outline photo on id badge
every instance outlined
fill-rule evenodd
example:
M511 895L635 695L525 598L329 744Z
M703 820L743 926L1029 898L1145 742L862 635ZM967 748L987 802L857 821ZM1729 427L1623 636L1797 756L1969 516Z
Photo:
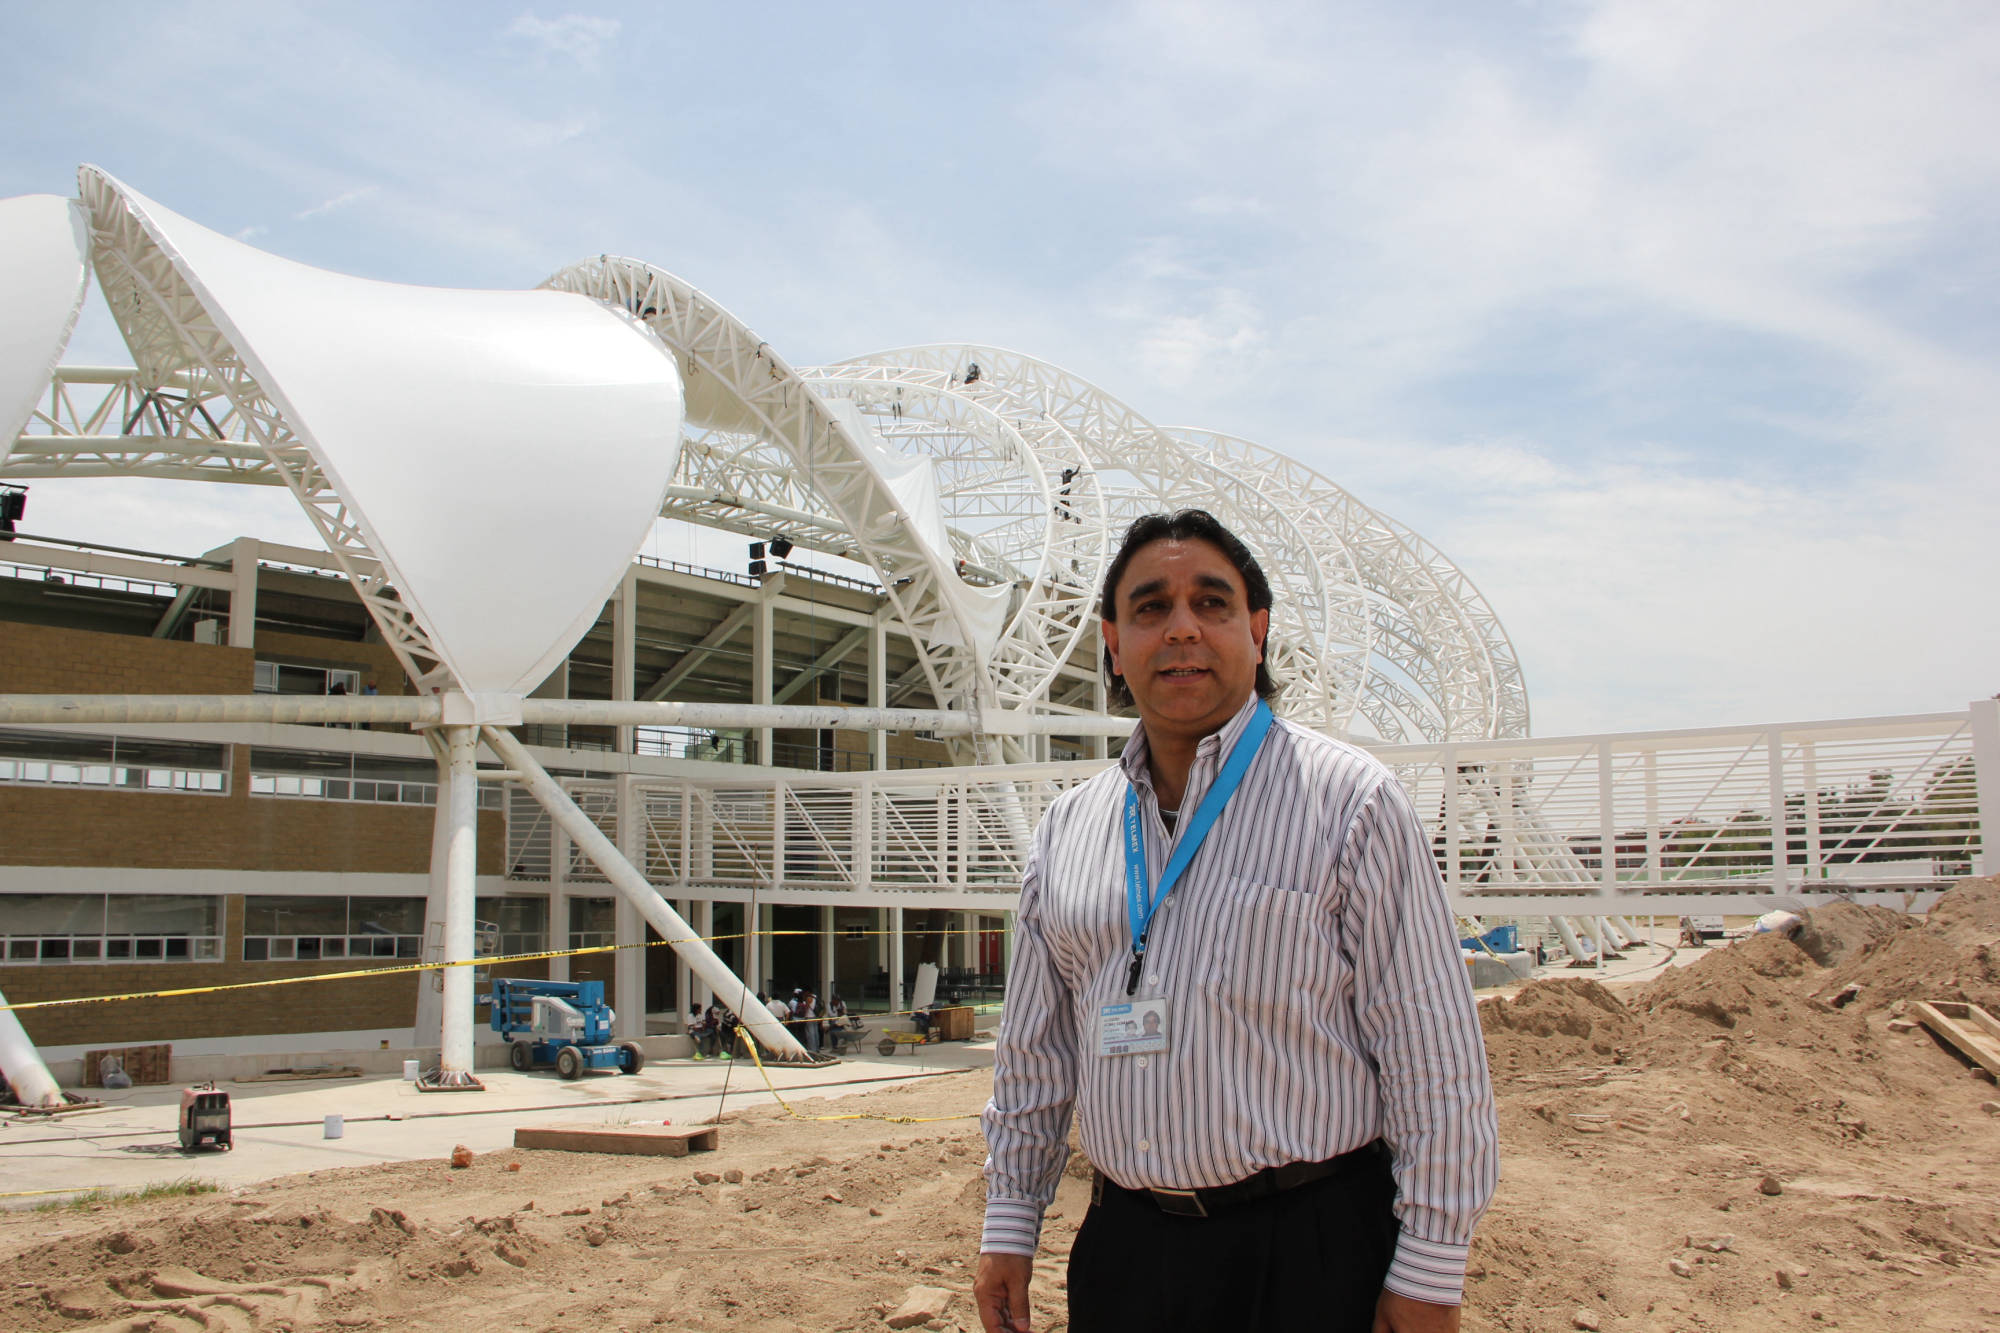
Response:
M1100 1008L1098 1043L1098 1054L1105 1056L1158 1053L1167 1050L1167 1001L1161 997L1106 1005Z

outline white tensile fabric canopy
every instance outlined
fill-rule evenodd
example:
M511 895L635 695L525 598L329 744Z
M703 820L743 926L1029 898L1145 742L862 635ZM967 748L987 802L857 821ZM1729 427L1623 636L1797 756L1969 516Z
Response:
M944 567L950 569L955 556L939 493L934 459L904 454L882 438L852 400L841 398L826 399L826 408L846 429L871 473L889 490L910 521L911 531L937 556ZM959 646L973 648L983 663L1004 631L1012 591L1008 586L976 587L954 577L940 581L940 589L978 642ZM950 620L940 627L945 642L954 639Z
M590 628L655 521L678 460L683 404L678 367L660 341L627 314L575 294L547 291L474 291L405 286L331 273L267 253L207 229L108 178L336 487L451 674L469 694L525 694L549 675Z
M77 202L48 194L0 199L0 459L5 456L30 415L67 346L87 291L89 232L83 208Z

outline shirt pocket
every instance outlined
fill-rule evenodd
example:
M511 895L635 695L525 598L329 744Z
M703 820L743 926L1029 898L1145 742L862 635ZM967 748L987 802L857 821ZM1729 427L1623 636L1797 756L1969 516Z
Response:
M1212 956L1208 983L1226 1005L1249 1013L1288 1008L1303 1001L1323 969L1314 963L1326 950L1321 906L1313 894L1280 888L1247 878L1231 877L1226 886L1222 905L1229 918L1219 937L1223 947Z

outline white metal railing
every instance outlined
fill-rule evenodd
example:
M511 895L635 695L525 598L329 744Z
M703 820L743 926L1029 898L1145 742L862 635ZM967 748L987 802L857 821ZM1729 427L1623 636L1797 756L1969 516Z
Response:
M1979 785L1974 761L1973 718L1970 712L1857 721L1462 744L1385 747L1375 752L1398 774L1433 830L1440 867L1449 887L1465 897L1501 898L1520 894L1789 894L1936 888L1972 871L1981 854Z
M2000 806L1991 777L1982 801L1974 750L2000 744L2000 732L1980 704L1965 712L1835 722L1560 738L1376 747L1375 752L1401 779L1430 830L1440 869L1461 911L1680 911L1696 896L1710 909L1834 894L1933 893L1985 864L1981 825ZM1084 763L790 776L756 781L723 773L671 779L631 778L635 838L620 838L618 782L575 778L564 784L609 838L628 848L648 880L669 893L745 888L893 893L935 891L1011 893L1017 890L1029 836L1051 801L1104 766ZM510 803L510 861L517 878L547 878L553 852L547 821L519 799ZM564 859L568 879L602 879L590 862L570 851ZM2000 774L2000 753L1986 771Z

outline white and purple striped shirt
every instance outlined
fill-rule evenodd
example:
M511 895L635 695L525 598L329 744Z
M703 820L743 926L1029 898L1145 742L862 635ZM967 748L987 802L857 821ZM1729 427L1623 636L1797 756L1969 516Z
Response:
M1072 1106L1090 1162L1125 1187L1199 1188L1226 1185L1274 1165L1328 1159L1382 1137L1392 1148L1401 1234L1386 1285L1403 1296L1445 1304L1460 1301L1471 1234L1498 1180L1497 1122L1481 1034L1450 908L1423 828L1396 778L1362 750L1278 720L1216 824L1153 921L1137 997L1168 999L1170 1040L1165 1054L1098 1057L1094 1044L1100 1006L1124 1001L1130 954L1121 830L1127 783L1138 788L1151 880L1156 885L1172 845L1150 783L1142 728L1117 765L1055 801L1037 830L1023 883L992 1097L982 1117L990 1149L983 1251L1031 1254L1065 1162ZM1180 809L1194 811L1253 712L1254 696L1220 732L1201 741Z

